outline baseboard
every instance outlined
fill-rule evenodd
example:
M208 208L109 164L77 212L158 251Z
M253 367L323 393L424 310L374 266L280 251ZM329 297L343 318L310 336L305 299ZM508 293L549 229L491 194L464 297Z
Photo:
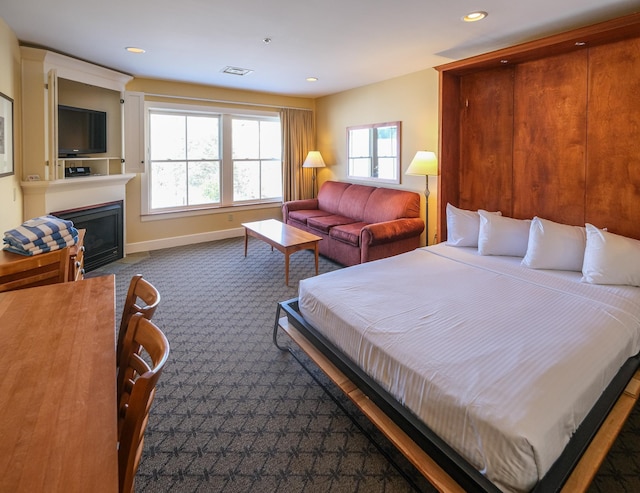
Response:
M244 227L215 231L204 233L174 237L135 243L126 243L125 250L126 254L148 251L187 245L229 238L244 236Z

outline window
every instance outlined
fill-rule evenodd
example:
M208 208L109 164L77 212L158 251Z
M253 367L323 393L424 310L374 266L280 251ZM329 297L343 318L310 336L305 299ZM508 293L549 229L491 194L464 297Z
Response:
M152 210L209 204L221 204L220 192L220 117L215 115L179 114L168 112L151 111L149 117L149 140L151 187L150 201Z
M250 200L260 200L282 198L281 131L279 121L252 119L233 116L232 123L233 186L233 196L234 202Z
M148 107L148 139L149 169L145 177L147 194L143 199L143 213L182 211L245 204L279 201L282 197L281 131L279 117L272 114L230 114L207 109L155 103Z
M400 122L392 122L352 127L347 128L348 152L348 178L399 183L400 157Z

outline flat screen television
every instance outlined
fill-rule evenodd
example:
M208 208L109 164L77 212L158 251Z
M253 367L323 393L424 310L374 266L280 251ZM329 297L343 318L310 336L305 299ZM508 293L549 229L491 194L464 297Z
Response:
M72 157L86 154L107 153L107 117L106 112L62 105L58 105L58 151L59 157Z

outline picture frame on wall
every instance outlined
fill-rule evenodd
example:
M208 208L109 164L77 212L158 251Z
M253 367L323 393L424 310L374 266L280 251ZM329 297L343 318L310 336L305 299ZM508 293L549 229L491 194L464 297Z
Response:
M13 99L0 92L0 177L6 176L14 174L14 152L13 129Z

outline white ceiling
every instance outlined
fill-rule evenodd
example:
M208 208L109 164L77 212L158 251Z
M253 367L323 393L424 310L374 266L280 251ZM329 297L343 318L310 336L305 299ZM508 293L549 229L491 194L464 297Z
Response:
M189 82L304 97L317 97L388 79L467 57L634 12L640 11L640 0L386 0L179 0L0 0L0 14L22 43L41 46L136 76ZM474 9L490 13L484 21L464 24L460 17ZM243 77L220 73L227 66L251 69L252 73ZM144 47L146 54L136 55L124 51L127 46ZM311 75L319 78L312 84L304 79ZM268 45L262 41L267 37L272 40Z

